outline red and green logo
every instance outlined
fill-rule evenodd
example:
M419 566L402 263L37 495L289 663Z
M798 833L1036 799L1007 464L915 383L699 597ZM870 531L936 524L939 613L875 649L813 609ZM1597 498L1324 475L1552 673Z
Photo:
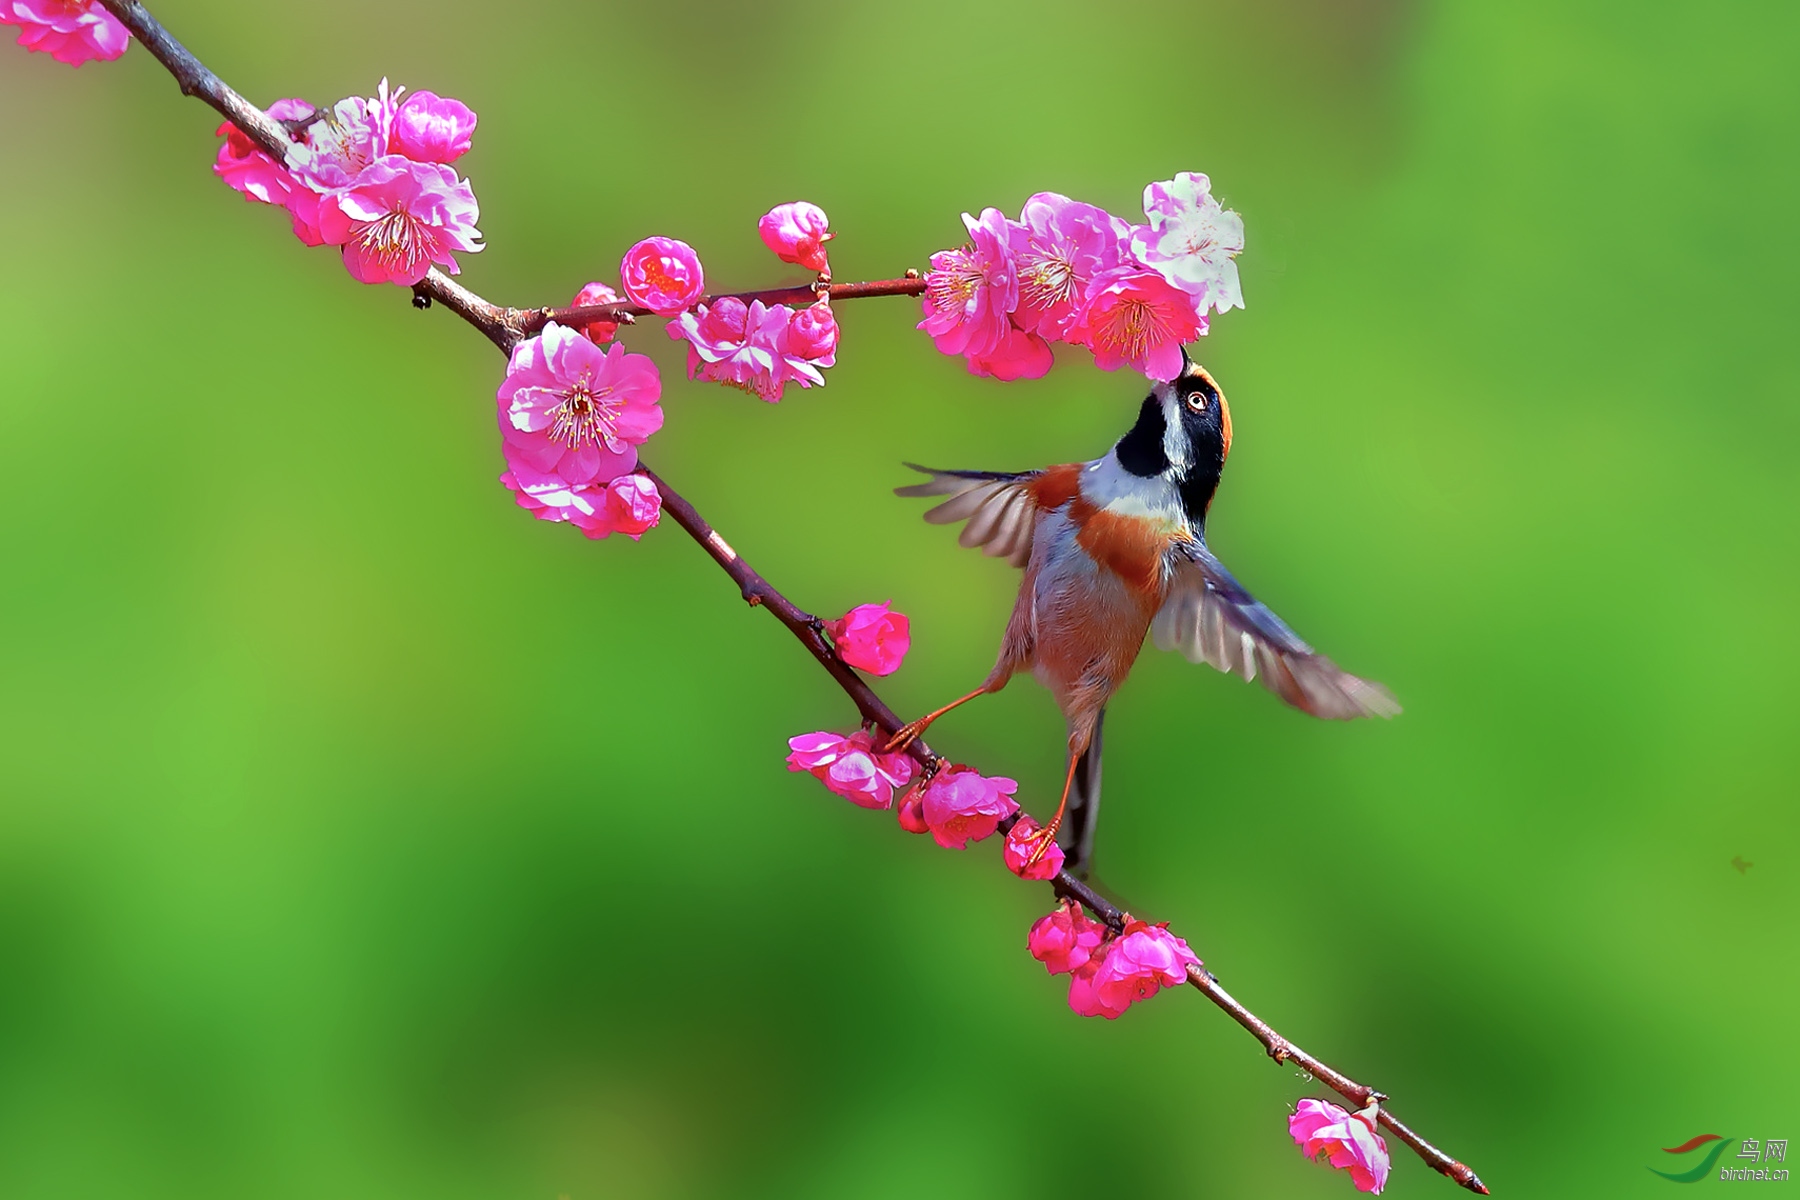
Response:
M1730 1144L1730 1140L1716 1134L1702 1134L1694 1137L1676 1147L1663 1148L1666 1153L1678 1155L1689 1155L1712 1142L1710 1147L1696 1164L1690 1169L1678 1172L1667 1172L1649 1168L1654 1173L1673 1182L1692 1183L1708 1177L1725 1148Z

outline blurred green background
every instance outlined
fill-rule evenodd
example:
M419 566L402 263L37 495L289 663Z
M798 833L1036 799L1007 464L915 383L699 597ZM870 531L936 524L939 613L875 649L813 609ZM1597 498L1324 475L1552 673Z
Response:
M465 282L498 302L559 303L650 233L692 241L718 287L791 282L753 232L766 207L803 196L831 212L840 279L890 276L961 238L958 214L1054 188L1132 215L1144 183L1198 168L1246 219L1245 297L1200 349L1233 401L1237 445L1211 525L1215 549L1303 634L1408 706L1391 725L1310 723L1258 689L1150 652L1110 713L1100 871L1106 884L1185 933L1227 986L1300 1043L1394 1095L1393 1108L1508 1196L1655 1196L1683 1139L1800 1136L1796 850L1796 300L1800 18L1793 7L1295 0L1147 6L1113 18L1091 5L311 4L170 3L155 11L252 99L369 93L378 77L463 98L481 113L471 175L490 250L465 259ZM530 520L499 486L493 348L444 312L415 313L400 290L362 287L210 175L215 120L142 52L76 71L5 45L0 56L0 738L0 1194L9 1197L749 1197L1123 1195L1346 1197L1349 1179L1301 1161L1284 1132L1290 1102L1320 1094L1191 992L1161 998L1115 1023L1077 1019L1022 945L1049 896L1002 871L993 844L951 855L783 770L786 736L854 720L817 668L670 524L632 545ZM627 338L664 365L668 422L646 453L763 573L820 614L890 597L914 618L915 650L882 692L904 714L966 691L989 667L1016 580L890 495L904 460L1010 469L1097 455L1128 425L1144 388L1073 353L1044 381L999 386L934 353L908 300L843 305L844 345L828 386L770 406L680 380L678 351L650 321ZM938 728L939 749L1020 780L1028 807L1053 805L1063 733L1049 696L1025 680ZM1391 1195L1454 1194L1396 1143Z

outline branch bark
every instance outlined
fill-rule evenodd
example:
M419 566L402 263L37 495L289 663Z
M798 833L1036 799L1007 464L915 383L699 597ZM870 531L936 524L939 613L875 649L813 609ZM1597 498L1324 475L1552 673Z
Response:
M917 296L925 291L925 280L915 271L895 279L841 284L822 281L813 284L743 292L720 293L703 297L700 302L709 305L728 295L745 302L760 301L769 307L778 304L809 305L824 297L834 301L885 296ZM580 326L596 322L630 322L637 316L653 315L649 309L636 304L611 304L523 310L515 321L516 327L528 337L552 321L567 326Z
M892 734L904 724L856 672L840 659L817 618L801 609L752 568L668 481L640 462L639 468L657 484L665 511L726 572L748 605L764 608L794 635L856 706L864 721ZM293 142L286 127L225 84L134 0L100 0L169 71L185 94L202 99L280 162ZM552 321L574 326L605 320L626 323L650 311L636 304L516 309L495 305L434 269L414 289L415 295L443 305L482 333L504 353ZM1277 1063L1295 1062L1358 1108L1387 1097L1370 1086L1361 1084L1292 1043L1233 997L1202 967L1189 967L1188 982L1254 1036ZM726 294L767 303L811 303L823 293L834 300L923 293L925 281L912 271L900 278L862 283L812 285ZM1473 1192L1489 1194L1473 1170L1432 1145L1394 1117L1383 1102L1378 1122L1414 1150L1426 1164ZM1128 914L1066 870L1050 881L1056 894L1079 902L1116 931L1123 927ZM924 766L937 758L922 740L914 740L908 751ZM1027 814L1022 813L1002 824L1002 832Z

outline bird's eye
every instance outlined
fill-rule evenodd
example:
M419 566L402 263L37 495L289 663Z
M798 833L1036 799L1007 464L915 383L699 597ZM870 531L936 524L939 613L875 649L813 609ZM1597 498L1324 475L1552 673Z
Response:
M1186 406L1195 413L1202 413L1206 410L1207 402L1207 397L1205 393L1200 391L1189 392L1186 398Z

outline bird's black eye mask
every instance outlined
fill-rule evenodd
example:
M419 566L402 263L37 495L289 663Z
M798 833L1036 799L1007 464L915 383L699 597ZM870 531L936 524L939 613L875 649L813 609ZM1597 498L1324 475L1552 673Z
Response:
M1181 399L1184 423L1198 435L1204 433L1208 441L1212 430L1216 430L1220 446L1220 463L1230 455L1232 435L1230 407L1212 380L1195 368L1192 374L1179 380L1178 393Z
M1204 378L1197 378L1190 380L1183 380L1180 386L1180 394L1184 404L1190 412L1203 413L1218 401L1219 393L1212 383Z

